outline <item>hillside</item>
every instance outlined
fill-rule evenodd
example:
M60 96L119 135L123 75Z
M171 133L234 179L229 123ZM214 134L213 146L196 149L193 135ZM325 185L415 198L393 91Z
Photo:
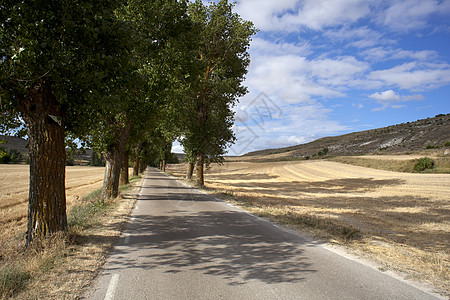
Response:
M339 136L321 138L312 142L305 144L283 148L262 150L248 153L243 157L274 155L285 157L310 157L318 154L322 149L327 148L329 155L351 155L374 154L391 154L412 153L419 152L427 148L442 147L445 143L450 141L450 114L441 115L435 117L391 126L382 128L347 134Z
M0 135L0 141L6 141L6 143L0 144L0 146L4 148L5 149L14 149L20 152L20 153L28 155L28 151L27 147L28 141L24 139L19 137L11 136Z

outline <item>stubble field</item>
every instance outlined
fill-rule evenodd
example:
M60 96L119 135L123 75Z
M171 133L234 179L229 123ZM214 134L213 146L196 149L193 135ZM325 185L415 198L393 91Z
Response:
M387 269L406 272L408 277L427 281L449 292L450 244L450 174L417 174L393 172L355 166L322 160L315 161L258 163L252 162L226 162L223 166L213 165L206 175L206 187L212 192L258 215L317 234L327 240L348 246L364 255L376 260ZM177 176L184 176L186 164L170 166L170 171Z
M0 232L2 233L0 237L0 244L4 247L0 247L4 249L11 239L22 239L26 230L28 199L29 173L29 165L0 165ZM85 196L92 191L101 187L104 173L104 168L100 167L82 167L74 166L66 168L66 198L68 210L79 202ZM0 249L0 255L2 254Z

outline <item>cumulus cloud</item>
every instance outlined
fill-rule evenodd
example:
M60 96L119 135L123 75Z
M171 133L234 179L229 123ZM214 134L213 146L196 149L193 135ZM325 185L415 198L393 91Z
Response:
M344 131L348 128L337 121L330 120L329 114L333 111L316 102L316 104L312 104L299 106L290 104L281 106L281 115L265 122L262 126L245 122L241 123L237 121L234 129L235 133L238 138L235 145L231 148L230 153L237 155L256 150L265 149L269 147L276 148L290 146L308 142L322 136Z
M436 88L445 85L450 84L450 65L446 64L411 62L407 62L389 69L379 70L371 72L368 76L369 79L376 80L383 82L384 84L414 91L421 91Z
M353 0L343 0L339 1L331 0L306 0L302 1L290 0L282 0L278 1L268 0L244 0L237 3L236 9L241 16L254 22L256 26L262 30L269 31L287 31L292 32L301 31L302 26L308 28L315 30L320 30L325 27L337 25L349 22L354 22L363 17L371 10L367 1Z
M332 112L345 109L331 106L337 104L346 105L361 114L370 109L368 105L359 103L362 99L369 100L380 105L373 110L397 109L407 106L410 101L424 100L422 93L450 84L450 64L446 62L446 54L439 53L439 48L433 49L433 44L416 47L414 43L405 44L403 39L410 39L412 30L416 30L414 37L425 33L424 28L431 34L442 34L444 27L429 28L436 25L432 17L450 15L450 0L407 0L389 1L367 0L238 0L236 11L245 19L252 20L261 31L251 42L251 64L245 83L249 88L250 93L241 99L241 103L236 108L237 128L244 140L252 144L246 146L248 151L270 147L280 147L309 141L315 138L340 132L346 129L342 122L331 120ZM254 124L254 118L248 114L248 106L262 91L283 109L283 117L269 120L264 124L264 130ZM330 109L324 107L328 101Z
M392 108L397 109L406 106L400 103L411 101L417 101L424 100L423 96L418 94L412 95L402 96L396 92L392 90L388 90L383 92L377 92L370 95L369 94L369 98L376 100L376 102L383 106L373 109L373 111L379 111L384 110L388 108Z

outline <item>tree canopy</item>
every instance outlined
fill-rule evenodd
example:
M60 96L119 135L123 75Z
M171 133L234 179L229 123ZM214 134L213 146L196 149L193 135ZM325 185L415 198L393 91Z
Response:
M118 0L108 1L86 0L40 0L32 1L4 0L0 5L0 132L15 130L26 134L29 142L30 162L30 183L27 244L35 238L42 238L54 232L67 229L65 190L65 170L66 158L65 141L69 138L85 141L105 158L106 164L103 197L116 197L118 186L118 174L126 153L131 153L135 162L149 161L152 154L156 159L167 160L170 156L171 143L176 139L180 139L191 161L200 158L200 166L203 173L203 162L219 162L234 138L231 128L234 121L233 107L246 90L242 84L249 62L248 50L250 38L256 31L251 23L242 19L232 11L233 6L224 0L206 6L199 0L195 2L166 0Z

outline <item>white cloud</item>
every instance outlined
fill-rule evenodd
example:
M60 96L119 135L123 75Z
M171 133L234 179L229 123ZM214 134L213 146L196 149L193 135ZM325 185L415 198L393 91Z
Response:
M378 15L378 18L381 23L396 31L407 31L413 29L418 29L426 27L428 24L428 18L433 14L450 14L450 1L446 0L442 1L434 0L404 0L402 1L395 1Z
M264 121L263 127L256 124L249 125L249 123L236 123L235 130L238 139L230 151L233 154L242 154L251 151L269 148L276 148L296 145L308 142L320 137L337 133L347 129L347 127L334 120L329 119L329 114L333 111L316 102L315 104L304 105L300 106L296 105L285 105L280 107L282 112L280 117Z
M306 0L302 1L292 0L281 0L277 1L271 0L242 0L237 4L236 9L241 16L254 22L256 26L262 30L269 31L286 31L291 32L300 31L302 27L307 27L314 30L320 30L325 27L354 22L368 14L370 10L367 1L353 0L342 0L338 1L332 0Z
M383 92L377 92L370 95L369 94L369 98L376 100L376 102L383 106L373 109L373 111L380 111L390 107L395 109L402 108L406 105L398 104L410 101L420 101L425 99L422 95L414 95L402 96L396 92L392 90L388 90Z
M311 52L310 46L308 42L306 42L303 44L297 44L285 42L269 41L261 38L255 37L251 42L251 53L254 55L262 55L266 53L270 53L272 55L288 55L286 54L306 56L310 54Z
M250 20L254 23L256 27L262 30L266 30L270 31L275 30L282 30L285 26L279 17L285 13L290 10L295 9L298 0L282 0L278 1L268 0L243 0L236 4L235 10L245 19Z
M180 144L178 141L175 141L172 146L172 148L171 152L174 153L184 153L184 149Z
M389 86L396 86L400 88L416 91L421 91L436 88L445 85L450 84L450 65L446 64L409 62L389 69L373 71L368 75L368 79L380 81Z
M362 52L362 54L366 59L371 60L379 61L383 60L387 61L388 60L395 60L393 59L402 60L409 59L421 61L431 61L439 58L439 54L433 50L425 50L417 51L398 49L387 48L379 47L367 49Z
M265 92L270 95L278 95L278 100L291 103L300 103L310 101L311 96L328 97L334 97L341 96L342 93L328 86L322 85L317 82L316 78L329 78L321 68L315 69L314 63L301 56L289 55L275 56L267 55L253 58L251 68L246 83L251 89Z
M343 0L339 1L331 0L304 0L303 5L297 14L288 14L283 17L284 21L291 26L302 25L315 30L320 30L325 27L339 25L348 23L352 23L365 16L370 10L367 1L353 0Z

